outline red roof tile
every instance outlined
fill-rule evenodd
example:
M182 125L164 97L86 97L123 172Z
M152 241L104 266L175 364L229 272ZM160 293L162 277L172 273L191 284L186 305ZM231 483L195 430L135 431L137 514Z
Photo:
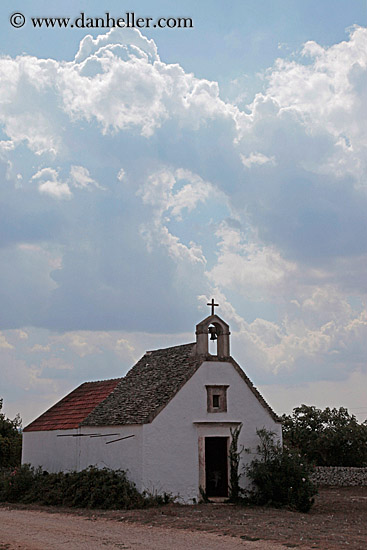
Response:
M33 431L40 431L70 429L77 428L84 419L94 410L96 406L108 396L115 388L121 379L113 379L104 381L92 382L88 382L81 385L44 413L25 428L24 432Z

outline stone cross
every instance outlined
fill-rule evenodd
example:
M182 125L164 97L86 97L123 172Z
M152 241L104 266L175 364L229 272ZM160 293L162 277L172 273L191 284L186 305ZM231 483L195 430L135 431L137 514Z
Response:
M215 313L214 308L219 306L219 304L215 304L214 298L211 299L213 300L209 303L206 304L209 306L211 306L212 310L211 308L211 315L214 315Z

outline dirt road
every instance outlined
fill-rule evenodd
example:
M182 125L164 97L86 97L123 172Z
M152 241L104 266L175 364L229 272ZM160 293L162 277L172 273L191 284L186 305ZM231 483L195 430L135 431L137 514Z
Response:
M226 504L205 504L186 506L171 504L166 506L131 510L97 510L45 507L37 505L0 505L0 550L95 550L102 549L161 550L165 549L174 550L194 549L207 550L283 550L287 548L329 550L367 550L367 487L321 488L314 505L308 515L289 510L260 507L237 506Z
M74 516L60 513L55 514L39 511L18 510L2 508L0 512L0 550L97 550L116 549L123 550L190 550L194 549L211 550L286 550L285 546L265 541L251 542L228 536L223 536L211 533L184 531L179 529L144 526L124 523L101 518L92 518Z

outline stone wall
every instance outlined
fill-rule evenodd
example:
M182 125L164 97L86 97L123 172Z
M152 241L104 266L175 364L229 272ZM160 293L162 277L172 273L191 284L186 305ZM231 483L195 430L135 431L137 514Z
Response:
M318 485L331 486L367 486L367 468L347 467L316 467L311 477L312 481Z

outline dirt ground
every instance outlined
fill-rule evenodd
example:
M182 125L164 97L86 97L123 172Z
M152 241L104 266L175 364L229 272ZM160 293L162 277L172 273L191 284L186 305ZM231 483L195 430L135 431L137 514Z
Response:
M169 505L162 507L143 510L96 511L63 509L50 507L9 505L0 507L0 550L39 550L69 548L73 550L88 548L95 550L99 548L148 549L152 550L197 548L201 550L230 549L267 550L293 548L303 549L317 548L321 550L338 550L346 548L353 550L367 550L367 487L320 489L314 506L307 515L282 509L234 506L227 504L203 504L192 506Z

